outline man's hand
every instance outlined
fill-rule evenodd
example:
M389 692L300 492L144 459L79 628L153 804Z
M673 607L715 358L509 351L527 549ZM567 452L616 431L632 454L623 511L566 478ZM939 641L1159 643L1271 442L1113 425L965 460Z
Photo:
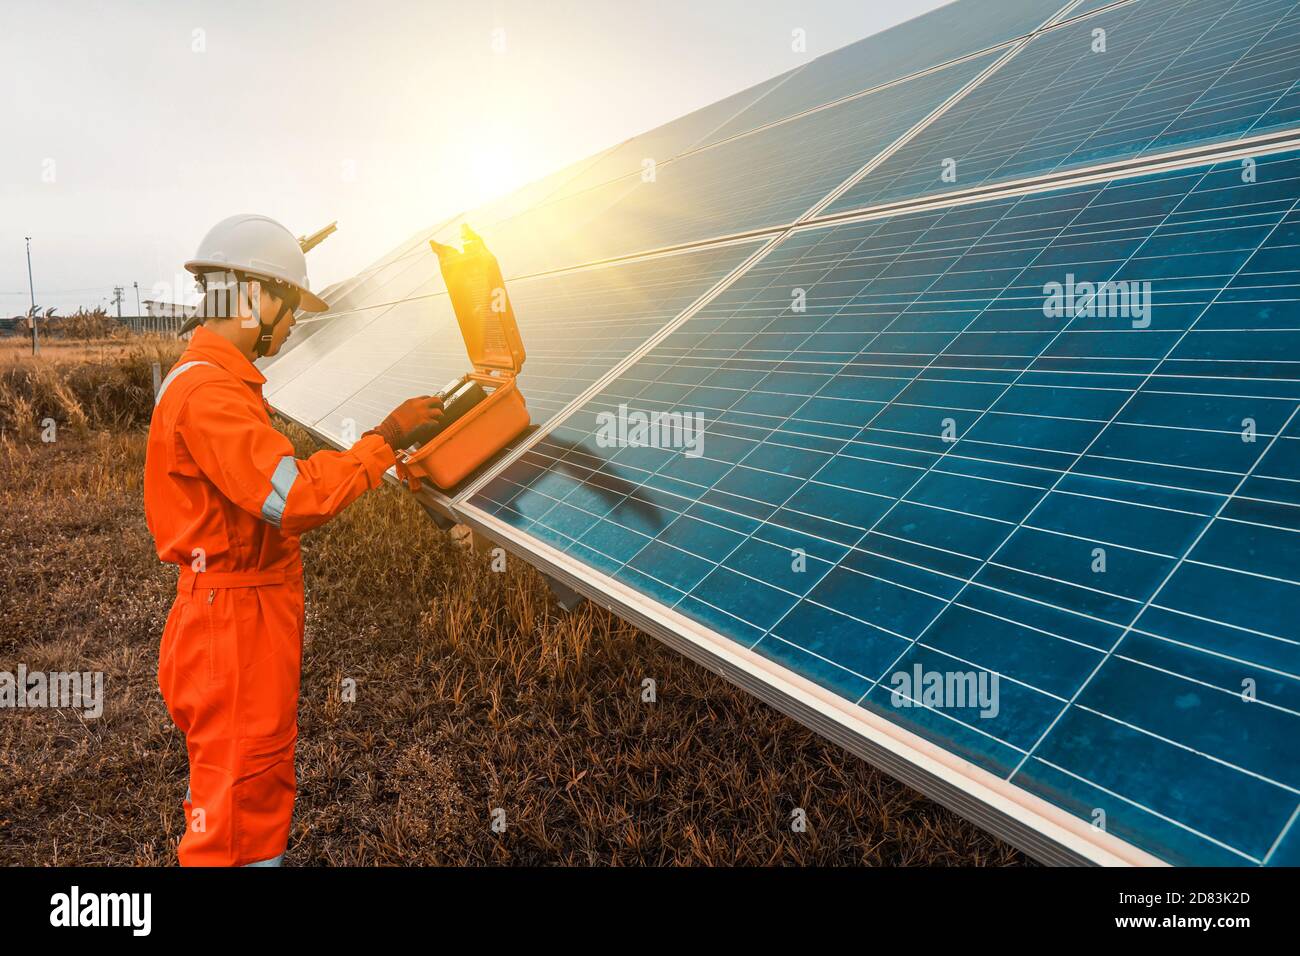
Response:
M441 397L433 396L421 396L409 399L397 407L377 426L365 434L379 434L394 451L406 448L415 443L423 443L431 436L443 414Z

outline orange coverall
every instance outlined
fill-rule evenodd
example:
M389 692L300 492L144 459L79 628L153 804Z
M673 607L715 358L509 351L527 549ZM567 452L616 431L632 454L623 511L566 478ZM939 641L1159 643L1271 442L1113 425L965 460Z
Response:
M367 489L377 487L396 459L380 435L366 435L347 451L323 451L296 461L290 441L272 427L261 389L265 379L232 343L200 326L180 359L162 383L149 431L144 482L145 515L161 561L179 564L178 592L162 635L158 677L161 691L174 723L186 735L191 787L185 803L186 831L178 848L181 865L231 866L278 863L287 845L295 794L294 758L304 616L299 534L332 518Z

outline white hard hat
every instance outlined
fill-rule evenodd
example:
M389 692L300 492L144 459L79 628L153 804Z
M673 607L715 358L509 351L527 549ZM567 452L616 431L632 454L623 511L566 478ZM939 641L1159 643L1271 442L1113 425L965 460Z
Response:
M217 271L237 271L280 282L296 288L301 294L300 309L312 312L327 311L329 305L310 291L305 256L297 239L282 225L269 217L251 214L240 214L224 219L209 230L200 243L194 258L185 263L185 269L197 275Z

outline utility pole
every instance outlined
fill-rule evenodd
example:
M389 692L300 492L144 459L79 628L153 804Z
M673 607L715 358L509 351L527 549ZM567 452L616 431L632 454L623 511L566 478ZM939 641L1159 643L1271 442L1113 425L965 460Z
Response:
M117 317L120 321L122 318L122 314L121 310L124 291L123 287L115 286L114 291L113 303L116 305L117 311Z
M35 356L39 351L36 310L34 295L34 285L32 277L32 271L30 249L30 243L31 237L25 237L28 270L29 274L29 289L31 305L30 317L32 340L32 352Z
M138 281L133 281L134 290L137 303L137 317L142 315L139 296L139 290Z

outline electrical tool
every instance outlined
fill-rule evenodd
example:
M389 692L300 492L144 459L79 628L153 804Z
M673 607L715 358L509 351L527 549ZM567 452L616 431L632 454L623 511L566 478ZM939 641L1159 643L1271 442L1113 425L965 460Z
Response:
M496 258L487 249L481 238L467 224L461 227L463 250L433 241L429 242L437 256L473 370L448 384L440 393L444 403L444 414L436 433L417 448L398 453L397 472L416 491L425 477L444 490L451 489L528 428L530 417L516 380L526 356L513 311Z

